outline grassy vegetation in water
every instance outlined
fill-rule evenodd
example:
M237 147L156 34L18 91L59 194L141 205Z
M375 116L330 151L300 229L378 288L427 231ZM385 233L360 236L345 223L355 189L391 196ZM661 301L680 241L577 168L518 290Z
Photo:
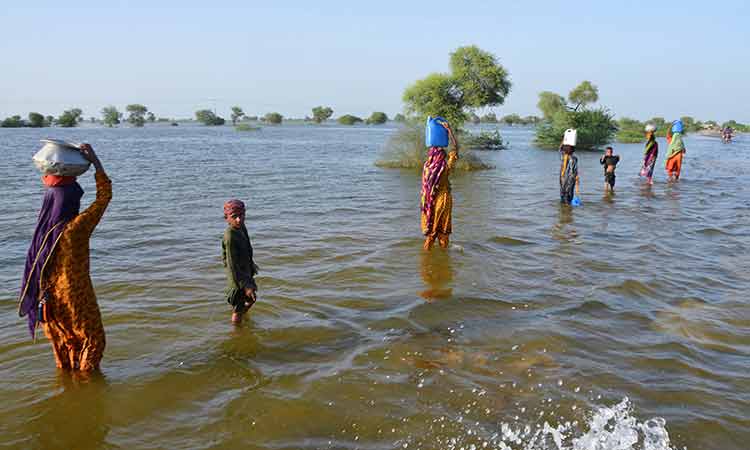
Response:
M386 168L421 170L425 161L427 152L425 145L424 128L417 126L406 126L393 135L386 144L383 153L382 158L375 163L377 167ZM495 167L484 162L476 155L470 151L461 151L459 159L454 169L458 171L465 171L486 170Z
M235 126L236 131L246 132L253 131L257 131L261 129L261 127L253 126L249 124L243 123L241 123Z

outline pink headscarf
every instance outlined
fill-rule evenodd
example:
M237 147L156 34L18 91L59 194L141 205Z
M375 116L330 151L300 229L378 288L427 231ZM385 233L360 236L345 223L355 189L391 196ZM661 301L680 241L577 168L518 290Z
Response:
M240 214L245 212L245 204L241 201L237 199L231 199L224 204L224 216L229 217L233 215Z

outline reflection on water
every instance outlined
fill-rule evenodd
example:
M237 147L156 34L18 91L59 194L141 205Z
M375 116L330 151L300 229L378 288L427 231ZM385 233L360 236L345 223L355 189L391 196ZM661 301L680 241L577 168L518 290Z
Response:
M106 129L0 129L2 196L0 203L0 448L81 448L440 449L481 448L509 450L700 449L744 450L750 438L750 377L746 366L750 353L750 279L750 186L744 181L750 160L750 138L716 150L719 141L688 135L691 154L679 183L667 183L659 171L651 188L639 178L642 145L622 145L616 196L602 197L599 154L582 152L578 161L583 178L582 207L559 206L558 153L531 148L532 130L518 126L503 130L511 150L481 154L498 169L453 175L454 225L450 249L422 252L418 208L419 176L413 171L381 170L372 165L393 127L284 126L237 134L231 127L158 127ZM91 268L107 334L103 381L88 384L57 377L48 341L31 342L15 310L15 298L42 191L30 158L40 139L51 133L60 138L93 143L113 180L114 198L92 239ZM259 266L260 298L242 327L231 326L220 253L222 203L233 196L249 204L248 221ZM82 176L86 205L94 196L93 176Z
M450 298L453 294L451 284L453 280L453 275L452 258L450 250L440 249L434 249L430 251L422 251L420 254L420 266L422 279L426 288L419 293L421 297L429 302L431 301Z

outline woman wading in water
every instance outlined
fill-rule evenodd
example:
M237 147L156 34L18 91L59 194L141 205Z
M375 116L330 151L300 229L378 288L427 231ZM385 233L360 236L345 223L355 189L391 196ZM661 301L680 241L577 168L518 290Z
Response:
M686 149L682 138L683 136L683 124L681 120L677 120L672 124L671 132L667 137L668 145L666 165L665 166L669 180L677 181L680 177L683 159Z
M658 143L656 142L655 135L656 127L650 124L646 126L645 130L647 141L645 147L643 164L639 175L647 178L649 185L653 184L653 174L658 154Z
M444 124L455 149L447 154L443 147L431 147L428 152L428 157L423 166L421 198L420 206L421 212L421 226L425 239L423 248L429 251L437 238L442 248L447 248L449 244L449 237L452 231L452 197L449 176L459 156L459 145L454 134L448 125Z
M27 256L20 298L19 315L28 317L29 330L34 337L37 326L41 323L52 344L57 367L62 369L86 372L98 370L105 346L105 335L95 294L89 274L89 240L112 197L111 183L92 147L87 144L82 144L79 151L96 169L96 199L85 211L79 214L81 198L84 192L74 177L45 175L42 182L47 186L37 224Z

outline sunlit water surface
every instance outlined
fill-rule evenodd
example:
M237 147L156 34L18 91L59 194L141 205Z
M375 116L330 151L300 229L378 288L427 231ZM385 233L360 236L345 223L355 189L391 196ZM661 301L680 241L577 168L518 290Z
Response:
M285 126L241 134L228 127L181 126L138 129L0 130L2 197L0 204L0 399L0 447L47 448L477 449L746 449L750 438L750 312L748 301L750 261L750 138L743 136L730 146L713 139L689 135L683 180L670 185L663 175L664 142L654 187L646 187L637 177L643 146L618 144L617 194L605 197L598 153L580 153L584 205L576 210L558 205L558 153L533 148L531 129L503 129L511 149L481 155L497 169L454 176L454 234L450 250L422 253L418 211L418 174L377 168L373 164L394 127ZM43 192L30 158L46 135L93 143L113 180L114 198L92 241L92 273L108 336L102 378L86 382L57 373L47 339L32 343L15 311L23 263ZM260 268L260 299L245 327L233 329L223 297L224 275L220 259L223 202L235 196L249 204L248 223ZM86 204L94 198L93 175L82 176Z

